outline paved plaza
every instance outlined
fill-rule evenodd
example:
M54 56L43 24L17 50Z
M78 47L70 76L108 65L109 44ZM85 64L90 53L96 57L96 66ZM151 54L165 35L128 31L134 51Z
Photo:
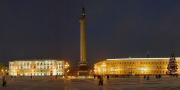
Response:
M104 85L102 86L98 86L98 80L96 79L60 79L56 80L44 79L32 79L34 80L28 79L24 79L20 78L22 79L14 79L8 80L7 86L8 87L4 88L1 86L0 85L0 90L180 90L180 78L162 78L160 79L150 78L150 80L145 80L142 78L117 78L119 79L110 78L110 80L104 80Z

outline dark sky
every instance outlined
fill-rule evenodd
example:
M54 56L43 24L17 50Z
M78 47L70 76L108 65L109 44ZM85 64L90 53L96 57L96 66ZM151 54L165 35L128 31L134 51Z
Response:
M145 57L148 50L152 57L160 57L169 56L172 48L175 50L176 56L180 55L180 0L84 0L84 5L87 11L87 53L88 63L91 64L99 60L106 58L136 57ZM79 62L79 16L83 5L82 0L0 0L0 58L1 62L7 62L14 59L43 58L55 58L66 59L71 61L71 63L75 63Z

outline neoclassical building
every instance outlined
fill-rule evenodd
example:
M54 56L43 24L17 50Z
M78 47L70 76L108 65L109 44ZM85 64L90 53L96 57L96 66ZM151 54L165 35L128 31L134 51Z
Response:
M67 70L69 66L68 62L61 60L40 60L36 59L38 60L18 60L10 61L9 64L9 75L14 76L49 76L58 75L62 76L69 70Z
M169 58L119 58L117 59L108 59L98 62L94 64L94 71L95 75L145 75L143 74L154 75L158 74L165 75L167 72L167 67L169 62ZM180 57L176 57L177 66L180 68ZM177 71L178 74L180 74L180 70L179 68Z

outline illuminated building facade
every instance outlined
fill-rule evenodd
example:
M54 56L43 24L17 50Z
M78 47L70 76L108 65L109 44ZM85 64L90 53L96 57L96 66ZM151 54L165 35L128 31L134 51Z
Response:
M94 65L94 71L95 75L146 75L144 74L153 75L159 74L163 75L166 75L167 71L167 67L169 62L169 58L122 58L118 59L108 59L99 62ZM179 58L178 57L176 58L178 69L180 67L180 56ZM177 70L177 73L180 74L180 69Z
M66 73L69 66L68 62L56 60L20 60L22 61L16 60L18 61L10 61L9 64L9 75L14 76L52 76L57 75L62 76Z

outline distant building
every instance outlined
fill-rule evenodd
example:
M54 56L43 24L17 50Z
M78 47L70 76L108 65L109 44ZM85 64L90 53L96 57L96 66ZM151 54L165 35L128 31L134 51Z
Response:
M52 76L56 75L63 76L66 72L69 66L68 62L56 60L17 60L13 61L10 61L9 64L9 75L14 76Z
M94 73L97 75L154 75L159 74L164 75L166 74L168 70L167 67L169 62L169 58L122 58L118 59L108 59L98 62L94 65ZM178 68L179 68L180 66L180 57L177 57L176 60ZM177 72L179 75L180 73L180 69L178 69Z

